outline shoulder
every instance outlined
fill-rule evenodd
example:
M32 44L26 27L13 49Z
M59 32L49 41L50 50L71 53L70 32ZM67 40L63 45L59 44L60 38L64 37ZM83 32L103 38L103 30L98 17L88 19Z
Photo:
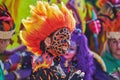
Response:
M92 51L90 51L91 55L92 53L94 57L94 61L95 59L97 63L98 62L104 71L106 71L106 67L104 62L100 55L99 55L96 53Z

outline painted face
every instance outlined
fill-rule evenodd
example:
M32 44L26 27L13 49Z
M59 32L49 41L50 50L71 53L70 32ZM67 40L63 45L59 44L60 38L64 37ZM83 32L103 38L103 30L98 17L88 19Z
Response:
M71 59L75 56L77 48L77 46L75 42L74 41L70 41L70 45L67 52L64 56L66 59Z
M4 52L6 49L10 41L9 39L4 39L6 40L0 39L0 53Z
M51 49L55 51L57 53L61 55L61 54L65 54L69 46L69 42L70 38L69 40L70 36L70 32L69 29L65 28L63 28L55 32L52 38L52 40Z
M119 56L120 58L120 39L110 39L109 42L110 49L112 52L113 56Z

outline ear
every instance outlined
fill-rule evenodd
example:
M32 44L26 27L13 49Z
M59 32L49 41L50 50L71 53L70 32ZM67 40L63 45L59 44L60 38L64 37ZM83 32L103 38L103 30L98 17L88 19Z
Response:
M51 45L51 40L48 36L44 41L44 42L47 48L48 47Z

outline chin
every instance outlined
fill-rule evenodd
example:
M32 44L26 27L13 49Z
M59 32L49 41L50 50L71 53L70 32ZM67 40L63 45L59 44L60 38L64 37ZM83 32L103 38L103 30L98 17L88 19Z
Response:
M69 59L71 59L73 57L66 55L65 54L64 58Z
M116 52L116 54L120 55L120 52Z

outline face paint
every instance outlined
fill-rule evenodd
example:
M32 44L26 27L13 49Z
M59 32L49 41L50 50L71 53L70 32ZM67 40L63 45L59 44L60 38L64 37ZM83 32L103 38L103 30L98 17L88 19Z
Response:
M75 56L77 48L77 46L75 42L74 41L70 41L70 45L68 49L66 54L64 55L63 56L67 59L71 59Z
M70 36L70 32L69 29L65 28L63 28L57 31L53 34L51 46L50 46L52 50L53 50L57 53L61 55L61 54L65 54L69 46L69 42L70 38L69 40Z

